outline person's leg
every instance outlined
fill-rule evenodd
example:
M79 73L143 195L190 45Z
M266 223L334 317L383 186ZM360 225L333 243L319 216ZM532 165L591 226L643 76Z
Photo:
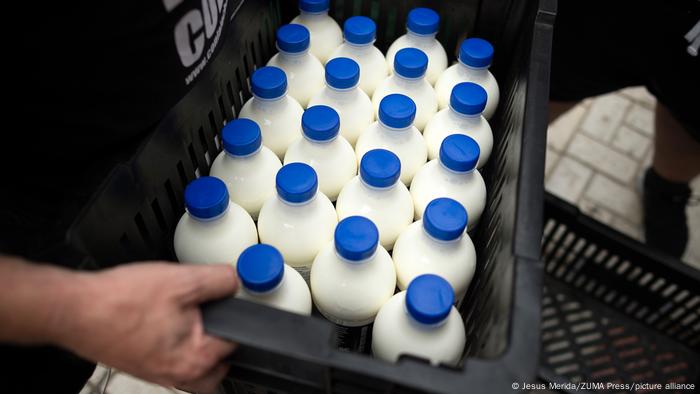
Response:
M556 120L560 116L578 104L581 101L549 101L549 122L550 124Z
M686 207L691 196L690 181L700 174L700 142L691 135L682 124L675 119L663 104L657 103L655 118L654 154L651 168L647 170L644 179L644 202L645 234L647 244L661 250L674 257L681 258L688 242L688 228L686 214Z
M700 142L684 129L683 125L677 121L663 104L657 103L655 114L655 128L654 153L652 165L657 174L670 181L678 183L687 183L700 174Z

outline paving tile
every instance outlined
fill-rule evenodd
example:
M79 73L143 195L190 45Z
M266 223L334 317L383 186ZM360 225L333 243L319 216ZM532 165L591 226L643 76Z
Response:
M593 173L591 169L580 163L568 157L562 157L559 161L546 182L546 189L565 200L573 203L577 202Z
M618 150L633 157L638 160L644 159L648 150L651 145L651 139L647 136L640 133L624 125L622 125L618 130L611 144Z
M656 102L656 98L643 86L635 86L637 87L632 87L621 90L620 93L629 98L637 103L650 108L654 108Z
M614 136L615 132L621 123L626 112L631 104L630 100L621 95L613 93L596 98L592 103L581 125L581 130L602 142L610 142Z
M634 104L627 114L624 121L627 124L632 126L638 130L651 137L653 135L654 125L654 114L652 110L643 106Z
M585 135L581 134L576 134L569 145L567 153L593 168L610 176L624 183L629 183L633 181L636 175L637 163L636 161Z
M124 373L118 373L110 379L106 392L108 394L173 394L174 390L143 381Z
M577 105L570 110L563 114L554 122L548 127L547 138L547 145L556 151L563 152L568 144L572 136L577 130L583 117L587 111L586 107L581 105Z
M615 218L614 214L594 201L588 198L584 197L579 202L578 206L582 212L591 217L597 220L602 223L609 225Z
M585 197L591 200L596 204L601 206L620 216L635 225L641 224L642 217L641 198L630 187L626 187L601 174L595 174L585 192Z
M110 373L110 368L101 364L98 364L95 369L93 373L84 387L81 392L81 394L100 393L102 392L101 388L102 389L107 378L108 373Z
M619 218L615 218L610 224L611 227L630 237L639 241L644 241L643 232L643 228L641 224L633 224L626 220Z
M101 391L95 386L89 382L80 390L79 394L101 394Z
M560 157L560 154L556 152L548 147L547 147L546 151L545 174L545 179L548 177L552 170L556 165Z

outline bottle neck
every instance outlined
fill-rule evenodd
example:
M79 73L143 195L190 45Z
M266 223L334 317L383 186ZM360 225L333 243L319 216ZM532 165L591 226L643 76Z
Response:
M419 34L410 30L407 30L407 36L414 40L421 41L430 42L436 39L436 37L437 33L423 34Z
M395 188L399 181L398 181L391 185L386 187L379 187L373 186L369 184L360 176L360 181L363 186L375 192L386 192L390 191Z
M278 197L279 201L288 206L297 207L305 206L310 204L316 199L317 193L315 195L308 200L301 202L291 202L284 199L278 194L277 195L277 199Z
M404 128L395 128L387 125L380 120L378 122L382 127L391 132L401 133L408 132L412 129L413 124L410 125Z
M286 91L283 95L273 98L263 98L259 96L258 96L253 93L253 99L258 102L267 104L282 103L284 98L286 97Z
M333 92L338 94L342 94L351 93L355 91L356 88L357 90L358 84L348 88L338 88L334 87L327 83L326 84L327 88Z
M335 249L335 253L339 260L340 260L345 263L354 265L358 265L365 264L371 261L375 256L377 252L376 251L370 256L364 259L358 260L351 260L344 257Z
M194 220L197 222L202 223L210 223L215 222L221 219L227 214L229 210L229 206L227 206L225 210L223 212L216 216L209 218L201 218L194 215L192 215L188 210L188 215Z
M304 140L312 144L319 145L326 145L331 143L337 139L338 135L335 136L330 139L326 140L316 140L309 137L304 133L302 133Z
M297 60L309 54L309 49L304 50L299 52L286 52L282 50L277 46L278 52L279 50L279 55L282 59Z
M302 15L305 19L309 20L318 19L322 19L328 17L329 10L320 11L316 12L310 12L302 10L300 10L300 15Z
M439 168L443 171L445 172L445 174L451 177L466 177L473 173L476 169L472 169L467 171L456 171L447 167L438 157Z
M425 76L425 74L424 74L419 77L411 78L403 76L395 72L394 71L393 77L397 84L405 86L413 86L421 84Z
M376 40L373 40L367 43L362 44L358 43L353 43L346 40L345 39L344 43L356 50L365 50L371 48Z
M442 240L434 237L426 230L424 226L422 226L422 228L424 235L432 241L441 245L449 246L450 245L454 245L458 244L461 239L463 235L463 234L456 238L451 240Z
M244 159L251 158L257 155L262 149L262 145L255 150L255 151L250 153L246 155L239 155L233 154L228 151L224 149L224 153L225 152L227 157L234 159Z
M450 105L449 104L450 113L451 115L460 120L478 121L480 117L482 115L481 113L473 114L464 114L457 111Z
M459 68L462 73L468 74L474 76L484 77L488 74L489 70L489 66L481 67L476 67L470 66L460 60L458 62L460 66Z

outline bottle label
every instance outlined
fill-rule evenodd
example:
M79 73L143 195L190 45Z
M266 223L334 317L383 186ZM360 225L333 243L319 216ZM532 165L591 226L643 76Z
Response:
M371 340L372 328L372 324L356 327L350 327L336 324L336 345L338 349L345 351L364 353L369 355Z

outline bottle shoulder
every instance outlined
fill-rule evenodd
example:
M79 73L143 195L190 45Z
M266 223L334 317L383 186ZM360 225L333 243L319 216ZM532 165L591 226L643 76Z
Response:
M305 315L310 315L312 307L311 297L307 286L304 280L296 270L285 264L283 280L279 287L268 293L253 293L241 286L236 295L237 298L259 303L290 312Z
M331 202L324 194L319 191L312 201L306 204L300 205L290 205L281 201L279 197L275 195L266 201L261 209L258 220L258 228L261 229L271 225L276 226L282 223L284 228L293 231L303 228L311 229L312 228L334 226L337 222L337 216ZM297 236L314 236L304 233L298 233Z
M339 309L354 309L347 306L346 302L353 302L357 304L367 304L367 302L358 302L360 297L371 303L370 307L378 309L384 301L392 295L395 288L395 276L394 265L389 253L379 244L375 255L367 261L355 263L342 260L336 253L334 243L330 242L321 250L315 259L311 269L311 277L310 281L312 293L315 300L326 307L333 306Z
M220 178L228 178L242 176L249 178L258 175L268 175L272 170L275 174L282 165L278 157L267 147L261 145L261 149L253 155L242 157L235 157L228 154L224 151L219 152L212 165L210 175Z

